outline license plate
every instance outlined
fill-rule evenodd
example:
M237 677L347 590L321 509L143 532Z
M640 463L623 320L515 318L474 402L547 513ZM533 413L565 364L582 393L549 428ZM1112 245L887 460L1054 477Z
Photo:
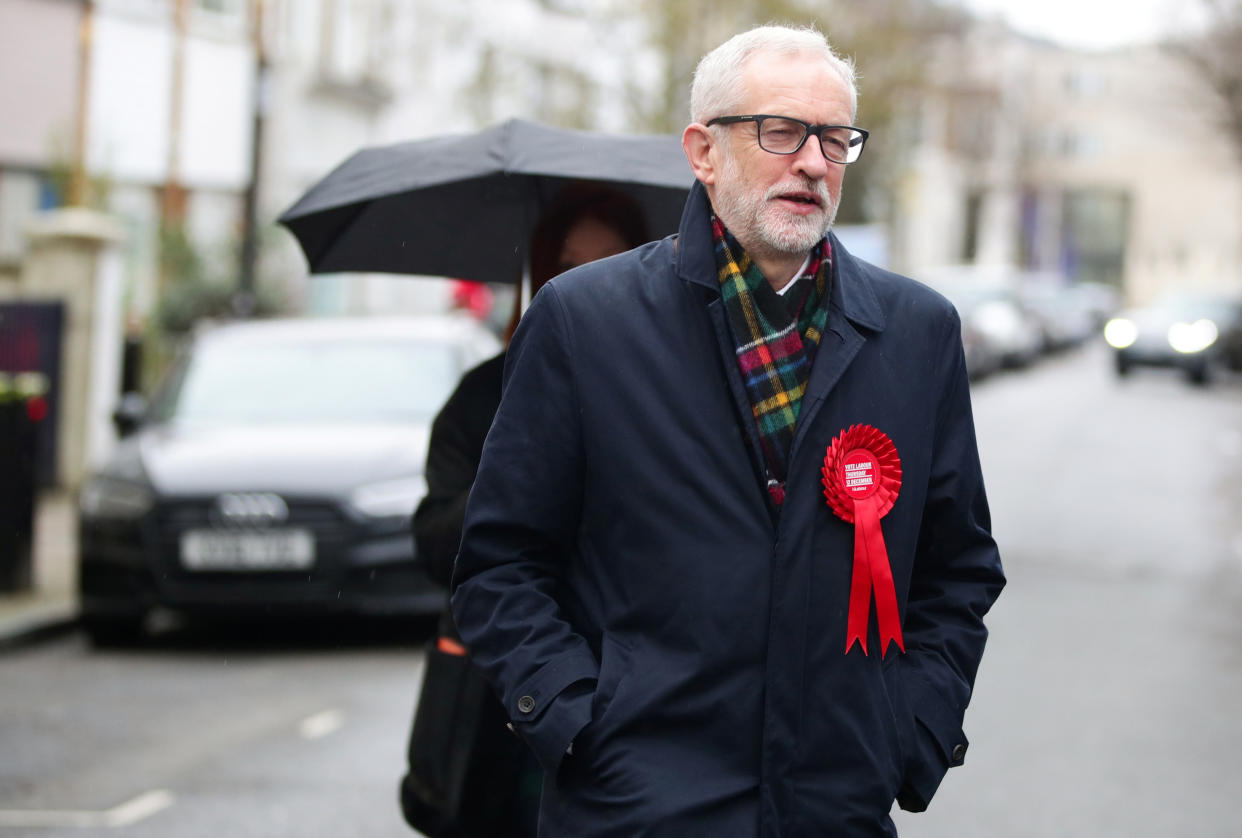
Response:
M313 566L315 555L315 541L310 531L293 529L256 532L221 532L209 530L193 530L182 533L180 546L182 564L187 570L204 571L221 571L304 570Z

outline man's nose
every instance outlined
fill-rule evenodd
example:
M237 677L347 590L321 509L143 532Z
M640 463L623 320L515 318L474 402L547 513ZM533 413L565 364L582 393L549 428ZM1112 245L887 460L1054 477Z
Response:
M830 164L824 155L820 139L816 134L807 137L803 145L795 154L794 168L808 177L818 179L825 177L827 173L827 168Z

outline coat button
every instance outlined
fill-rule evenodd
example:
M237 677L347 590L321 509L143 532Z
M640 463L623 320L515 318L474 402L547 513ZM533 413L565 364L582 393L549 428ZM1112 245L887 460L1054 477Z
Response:
M963 761L966 753L967 748L965 744L957 744L952 751L951 758L953 763L959 763Z
M535 708L535 701L530 695L520 697L517 703L517 706L520 712L524 714L530 714Z

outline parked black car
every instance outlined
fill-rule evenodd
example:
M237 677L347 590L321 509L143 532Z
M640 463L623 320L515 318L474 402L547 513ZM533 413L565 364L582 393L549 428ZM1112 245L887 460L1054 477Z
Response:
M80 498L80 586L82 619L88 632L101 643L134 635L153 607L224 616L302 614L408 615L438 613L446 595L417 568L409 519L425 488L422 478L430 422L464 371L500 349L488 330L468 319L453 317L267 321L221 326L197 336L148 406L131 396L117 412L118 424L129 430L110 459L84 483Z
M1105 340L1114 349L1116 373L1124 377L1136 366L1171 367L1179 369L1194 383L1205 384L1224 366L1242 370L1242 298L1220 294L1177 291L1163 295L1146 307L1128 310L1109 320L1104 329Z

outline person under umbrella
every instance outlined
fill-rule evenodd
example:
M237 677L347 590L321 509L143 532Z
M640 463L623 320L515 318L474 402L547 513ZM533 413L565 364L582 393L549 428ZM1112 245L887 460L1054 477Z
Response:
M466 503L482 453L484 440L500 401L505 351L467 372L432 424L425 475L428 489L413 518L417 554L433 579L448 587L459 544ZM550 278L571 268L637 247L649 239L642 212L634 201L622 193L596 183L584 182L567 186L542 215L532 235L530 246L530 276L532 297ZM506 731L513 746L493 756L486 780L487 790L473 790L488 801L489 819L497 830L486 835L519 838L535 835L542 771L528 749ZM480 723L503 726L506 716L497 701ZM447 607L441 618L440 637L459 638ZM505 336L506 344L512 336L521 315L521 298L518 294ZM482 838L476 831L468 838Z

